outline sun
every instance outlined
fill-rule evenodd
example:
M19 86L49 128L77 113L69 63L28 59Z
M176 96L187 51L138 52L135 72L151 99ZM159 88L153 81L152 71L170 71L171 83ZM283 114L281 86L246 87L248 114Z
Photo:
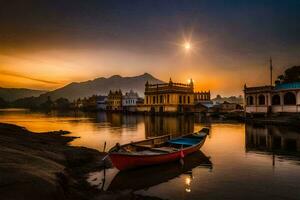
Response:
M185 42L184 45L185 50L190 50L191 48L191 44L189 42Z
M191 78L187 80L188 84L194 83L193 79Z

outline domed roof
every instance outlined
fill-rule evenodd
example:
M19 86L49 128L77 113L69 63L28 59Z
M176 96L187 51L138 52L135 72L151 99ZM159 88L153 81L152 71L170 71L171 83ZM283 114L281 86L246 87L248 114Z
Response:
M284 83L276 84L275 89L276 90L283 90L296 89L300 89L300 82L294 82L292 83Z

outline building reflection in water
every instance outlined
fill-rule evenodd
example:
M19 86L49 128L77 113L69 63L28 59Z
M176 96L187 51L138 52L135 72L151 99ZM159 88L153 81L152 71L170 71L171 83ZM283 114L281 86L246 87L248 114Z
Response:
M96 122L101 124L105 124L112 128L124 128L137 129L138 124L142 123L145 127L145 138L159 136L171 134L173 136L179 136L190 133L193 133L194 131L195 120L198 120L193 116L187 116L183 115L177 116L155 116L145 115L147 116L139 115L126 115L118 113L110 113L98 112L96 118Z
M246 151L261 151L277 153L284 154L298 154L300 151L300 131L286 126L256 125L246 124L246 133L245 140Z
M194 128L195 118L192 116L186 116L182 115L178 116L155 116L145 115L147 116L139 115L126 115L118 113L110 113L98 112L96 118L96 122L101 124L105 124L112 128L124 128L137 129L138 123L144 123L145 129L145 134L146 138L148 137L152 137L170 134L174 136L179 136L190 133L194 132Z
M119 113L112 113L98 112L96 118L96 122L99 123L107 123L110 127L115 128L126 128L137 129L137 124L140 122L142 122L142 120L140 120L140 116L132 115L126 115Z
M144 119L145 125L145 133L146 137L152 137L171 134L173 136L179 136L190 133L194 132L194 117L192 116L186 116L183 115L179 116L145 116L145 121Z

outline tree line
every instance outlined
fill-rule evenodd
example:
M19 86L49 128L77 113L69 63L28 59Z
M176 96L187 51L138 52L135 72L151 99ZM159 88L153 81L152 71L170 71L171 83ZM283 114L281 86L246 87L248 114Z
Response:
M67 98L59 98L53 101L50 97L47 97L45 101L45 99L40 99L36 97L29 97L18 99L14 101L10 102L6 101L2 98L0 96L0 108L26 108L34 110L39 110L37 109L44 110L50 110L54 109L63 110L67 110L71 108L72 104Z

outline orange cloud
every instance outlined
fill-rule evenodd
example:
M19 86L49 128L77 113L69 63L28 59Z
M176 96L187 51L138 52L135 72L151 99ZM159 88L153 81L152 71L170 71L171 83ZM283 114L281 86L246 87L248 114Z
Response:
M11 76L15 78L20 78L27 79L33 81L35 81L48 84L60 84L62 83L46 80L44 80L36 78L30 77L20 74L13 72L6 71L4 70L0 70L0 74L2 75L6 75Z

